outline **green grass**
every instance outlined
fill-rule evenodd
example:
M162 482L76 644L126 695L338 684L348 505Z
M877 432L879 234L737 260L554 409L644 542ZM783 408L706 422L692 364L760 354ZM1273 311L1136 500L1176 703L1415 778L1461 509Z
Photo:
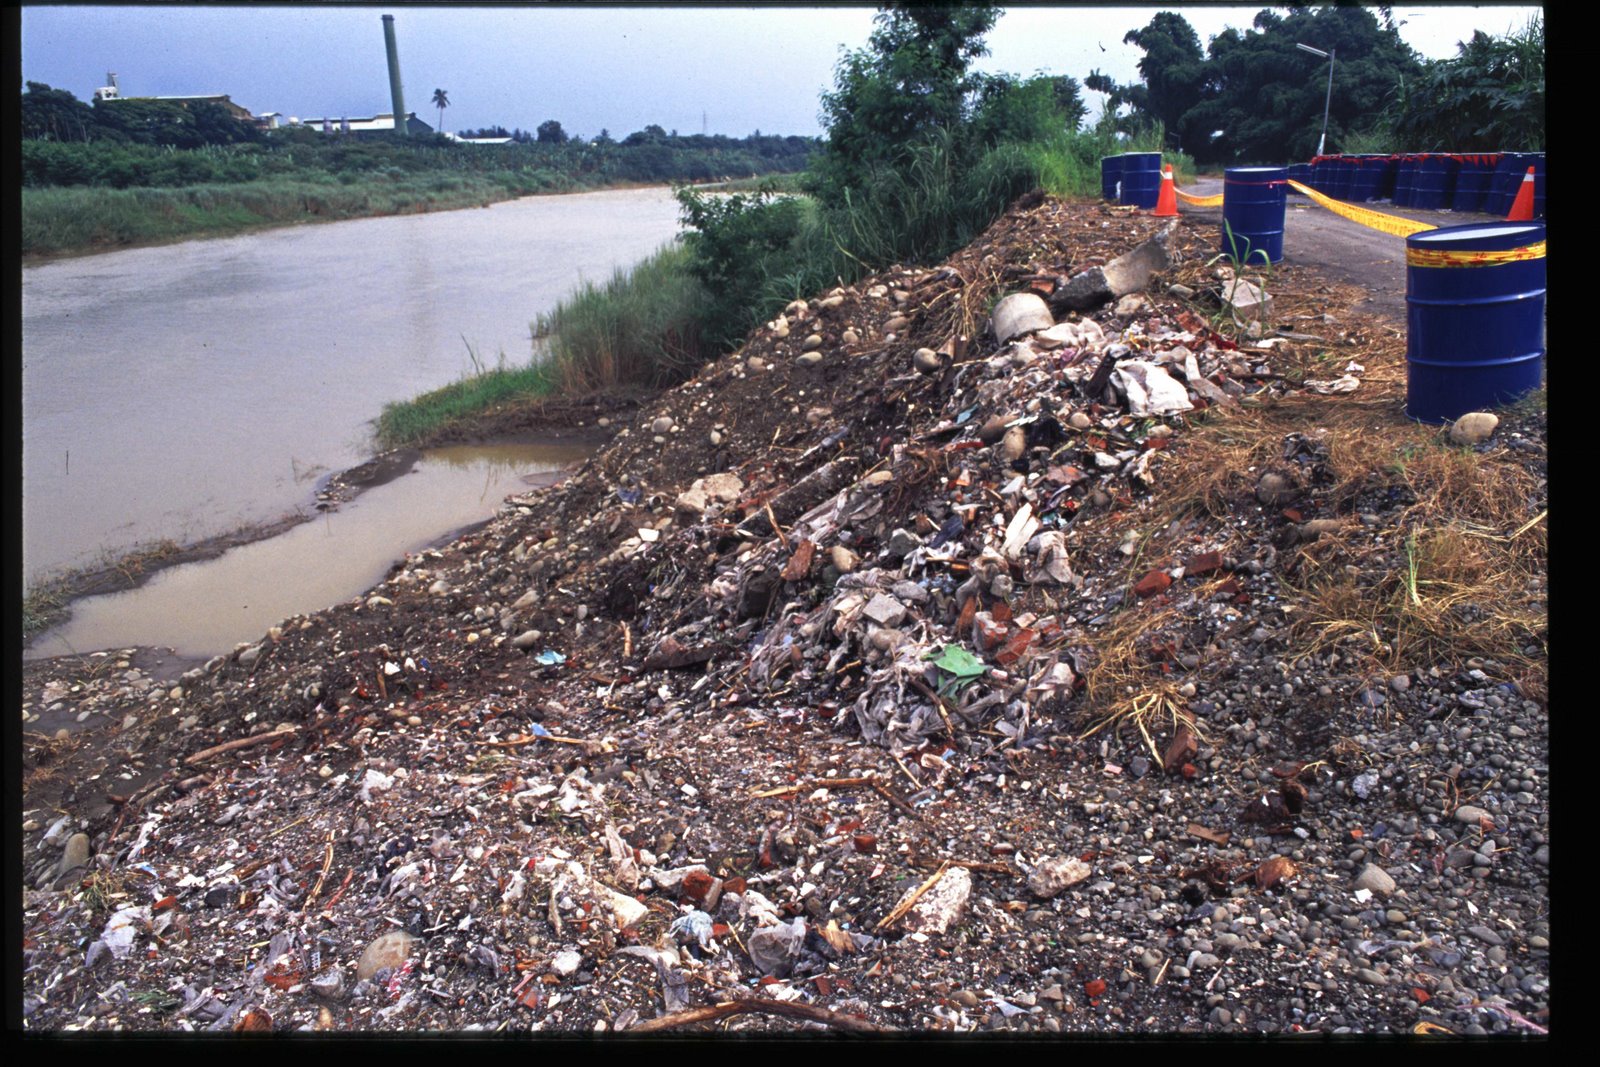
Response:
M473 423L499 408L542 399L558 393L575 394L610 388L640 386L663 387L686 379L712 355L701 347L698 325L706 294L688 270L688 255L679 244L667 245L629 271L618 269L606 283L586 282L548 314L532 323L535 336L545 339L545 352L526 366L483 367L458 382L407 401L388 404L376 422L379 445L386 448L426 445L448 432L470 432Z
M179 188L112 189L92 187L24 188L22 192L21 249L24 255L62 254L204 236L226 235L266 226L480 206L531 193L564 191L581 187L577 181L541 169L480 175L451 174L379 175L324 180L274 179L227 185L198 185Z

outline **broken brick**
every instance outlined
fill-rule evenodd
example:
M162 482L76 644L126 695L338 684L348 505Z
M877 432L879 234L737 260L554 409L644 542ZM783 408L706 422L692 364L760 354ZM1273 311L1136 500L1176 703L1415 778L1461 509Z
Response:
M1172 585L1172 577L1164 571L1158 570L1152 570L1143 576L1134 586L1134 592L1141 598L1148 598L1166 591Z

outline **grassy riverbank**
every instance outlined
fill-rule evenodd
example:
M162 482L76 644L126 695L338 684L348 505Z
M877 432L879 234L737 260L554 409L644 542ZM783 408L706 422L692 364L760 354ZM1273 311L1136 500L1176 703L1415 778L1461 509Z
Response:
M374 216L417 213L481 206L530 194L576 191L590 187L575 177L537 170L494 175L432 174L338 180L303 180L280 178L226 185L198 185L179 188L129 188L65 187L22 190L21 249L25 256L71 255L206 236L225 236L269 227Z

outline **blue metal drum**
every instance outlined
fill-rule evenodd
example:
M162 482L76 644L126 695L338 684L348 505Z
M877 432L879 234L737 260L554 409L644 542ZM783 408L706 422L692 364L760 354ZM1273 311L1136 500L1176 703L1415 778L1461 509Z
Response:
M1460 165L1451 154L1428 153L1421 156L1415 173L1411 206L1422 209L1438 210L1450 207L1456 175Z
M1260 260L1263 253L1272 264L1282 261L1288 170L1284 167L1226 168L1224 186L1222 251L1242 263Z
M1512 402L1540 385L1543 365L1546 274L1544 223L1490 222L1422 231L1407 238L1407 416L1425 422L1448 422L1466 413Z
M1121 177L1121 155L1102 157L1102 199L1115 202L1118 198L1118 187Z
M1470 153L1456 155L1459 165L1450 206L1454 212L1483 212L1495 170L1499 162L1499 154Z
M1154 209L1158 202L1161 180L1161 156L1159 152L1127 153L1122 156L1120 203L1133 206L1145 209Z

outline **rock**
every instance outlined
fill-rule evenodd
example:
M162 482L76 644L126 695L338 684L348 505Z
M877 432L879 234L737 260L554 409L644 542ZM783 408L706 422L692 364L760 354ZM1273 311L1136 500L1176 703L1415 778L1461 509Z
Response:
M829 550L829 560L833 567L842 574L847 574L853 572L859 562L859 556L844 546L834 545Z
M1488 440L1498 425L1499 419L1495 414L1484 412L1474 412L1460 416L1452 425L1449 431L1449 440L1454 444L1465 446L1475 446Z
M907 611L903 603L891 597L879 592L863 608L863 615L880 626L895 627L906 618Z
M1271 297L1265 290L1246 280L1240 279L1233 279L1224 284L1222 296L1224 304L1231 308L1235 316L1242 321L1269 321L1271 313Z
M1290 496L1293 490L1292 484L1288 478L1278 472L1268 471L1259 478L1255 493L1257 501L1268 507L1275 507L1285 502Z
M513 647L522 650L530 649L543 637L542 632L537 630L527 630L512 640Z
M1000 414L989 417L978 431L978 437L981 442L991 445L996 443L1004 437L1009 424L1012 420L1012 416Z
M1058 311L1065 310L1087 311L1096 308L1112 299L1114 295L1103 268L1093 267L1074 276L1051 296L1049 307Z
M581 967L583 960L582 954L572 950L566 950L556 954L552 959L550 965L551 972L558 976L564 977L572 975Z
M898 558L902 558L921 546L923 542L916 534L902 528L896 528L890 535L887 547L890 554Z
M345 978L342 969L336 965L330 965L311 978L310 985L313 993L328 1000L341 1000L345 991Z
M1341 528L1342 524L1338 519L1313 519L1299 526L1297 532L1299 540L1307 543L1315 541L1323 536L1335 533Z
M67 840L58 871L58 876L64 876L73 871L87 866L90 858L90 839L88 835L80 832L73 835Z
M1395 892L1397 887L1395 881L1387 872L1375 865L1370 863L1365 865L1357 876L1354 884L1356 889L1367 889L1378 895L1387 896Z
M942 365L942 360L934 350L929 348L920 348L913 355L913 365L919 372L930 375L937 373Z
M413 937L404 930L394 929L380 935L369 943L359 959L357 967L357 977L360 982L370 980L380 969L401 967L409 955L413 944Z
M1085 431L1093 427L1093 422L1087 414L1083 412L1074 412L1070 417L1068 421L1071 428L1081 431Z
M1041 297L1033 293L1015 293L1002 298L991 313L991 328L998 341L1003 344L1016 337L1053 326L1055 321L1048 306Z
M1471 805L1462 805L1455 810L1455 818L1462 823L1475 826L1480 825L1483 820L1488 820L1493 824L1493 817L1486 809Z
M822 335L813 333L805 338L801 348L805 351L809 351L820 347L823 341Z
M1170 228L1126 254L1110 261L1101 270L1112 297L1119 297L1146 289L1153 275L1167 269L1171 264L1171 258L1166 246Z
M972 877L966 868L955 867L946 870L943 876L911 906L903 921L906 931L913 933L943 934L962 919L972 888ZM920 888L920 884L908 890L901 903Z
M1195 296L1195 290L1185 285L1174 283L1168 287L1167 292L1172 295L1181 299L1189 299Z
M1148 307L1148 301L1142 296L1136 293L1132 293L1120 299L1114 310L1115 314L1122 317L1127 317L1135 315Z
M255 645L246 648L239 653L238 658L239 665L246 668L251 667L256 663L262 652L262 645Z
M767 370L769 365L766 360L758 356L752 356L746 361L746 365L751 372L761 372Z
M688 490L678 496L674 506L679 510L695 514L703 514L714 505L726 505L738 500L743 493L744 485L742 479L732 472L723 472L695 480Z
M1056 896L1064 889L1087 879L1092 872L1088 864L1073 856L1056 856L1044 860L1028 878L1028 887L1035 895L1046 899Z
M808 351L797 357L796 362L799 366L807 368L813 368L819 365L823 360L823 356L820 352L814 351Z
M654 434L667 434L672 428L675 422L670 415L662 415L653 420L650 431Z
M1022 426L1014 426L1007 430L999 444L998 453L1003 462L1011 463L1020 458L1026 450L1026 435Z
M846 329L841 336L841 343L848 345L853 345L859 343L860 338L858 333L853 329Z
M1378 972L1369 968L1362 968L1357 971L1358 978L1363 982L1370 985L1379 986L1383 986L1388 984L1388 980L1385 976Z

